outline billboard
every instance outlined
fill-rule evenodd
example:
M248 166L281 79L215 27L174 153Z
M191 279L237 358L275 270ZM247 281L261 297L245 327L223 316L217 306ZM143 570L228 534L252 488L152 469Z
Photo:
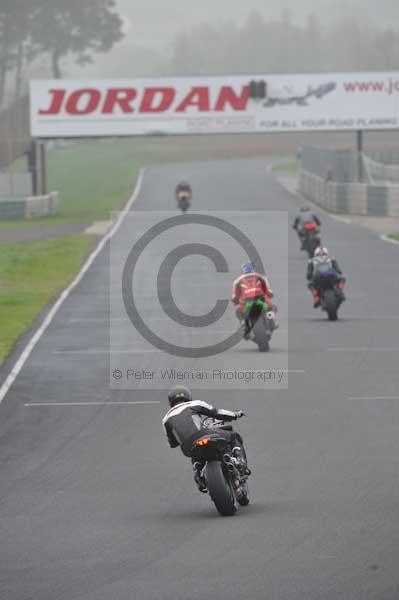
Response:
M44 138L184 134L342 130L375 129L393 129L399 127L399 72L366 72L362 73L280 75L263 75L107 80L31 80L31 132L33 137Z

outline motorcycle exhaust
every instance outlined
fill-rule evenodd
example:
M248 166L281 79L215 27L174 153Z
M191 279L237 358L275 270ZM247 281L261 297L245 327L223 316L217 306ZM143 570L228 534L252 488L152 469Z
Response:
M269 326L271 332L272 334L275 329L275 312L273 311L268 311L266 315L266 316Z
M224 463L227 467L229 471L234 472L235 472L236 468L233 462L232 463L232 459L228 454L224 454L223 457L223 461Z

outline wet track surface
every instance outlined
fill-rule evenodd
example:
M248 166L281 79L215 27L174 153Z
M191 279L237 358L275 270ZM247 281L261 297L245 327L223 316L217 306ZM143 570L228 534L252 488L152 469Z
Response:
M342 264L348 277L348 298L337 323L328 323L322 313L313 310L305 282L305 256L299 252L295 232L289 232L289 357L289 390L203 392L197 395L221 407L242 407L248 415L241 425L253 471L250 506L240 510L234 518L219 518L208 497L196 493L188 461L177 451L168 450L159 424L166 409L165 394L154 392L109 391L109 337L108 248L101 253L77 289L69 297L32 354L0 408L0 597L9 600L118 600L293 599L393 600L399 596L399 308L398 247L385 243L371 232L324 217L325 241ZM164 166L147 169L134 210L175 210L172 189L179 178L191 180L199 210L287 210L292 223L299 201L287 193L266 170L265 161L253 160ZM233 349L235 363L250 369L260 355L241 346ZM271 353L288 343L283 333L276 332ZM158 352L156 359L161 365L170 358ZM123 224L116 236L130 238ZM55 406L26 406L30 403L51 403ZM277 302L284 304L274 283ZM108 401L132 404L100 405Z

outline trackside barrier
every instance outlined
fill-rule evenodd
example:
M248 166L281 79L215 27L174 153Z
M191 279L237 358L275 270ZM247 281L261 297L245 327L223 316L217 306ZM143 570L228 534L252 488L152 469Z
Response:
M358 182L342 183L331 181L302 169L299 175L299 190L301 194L316 204L331 212L348 214L399 217L399 185L373 185Z
M0 198L0 219L28 219L51 216L57 214L60 200L58 192L51 192L50 194L41 196L32 196L15 198Z

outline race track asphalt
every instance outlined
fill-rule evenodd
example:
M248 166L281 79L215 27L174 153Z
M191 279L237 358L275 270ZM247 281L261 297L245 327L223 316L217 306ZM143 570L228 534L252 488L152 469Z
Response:
M313 310L304 279L305 258L299 251L295 233L289 231L288 274L288 337L285 322L287 302L274 282L277 303L281 306L282 332L276 332L270 355L262 355L244 344L232 349L226 363L250 369L283 353L288 343L289 389L202 391L195 394L222 407L242 407L248 415L240 424L252 466L251 504L232 518L219 518L208 497L195 492L189 462L177 451L169 450L159 425L166 408L165 393L160 390L110 390L109 323L109 247L104 250L63 306L30 357L0 408L0 599L13 600L395 600L399 595L399 250L369 231L322 216L324 238L348 275L348 297L337 323L329 323L320 312ZM291 223L300 203L279 185L262 160L181 164L148 168L133 210L175 210L172 191L177 179L189 179L195 191L196 209L207 211L242 210L288 211ZM170 365L169 354L141 355L142 364ZM129 244L129 228L124 223L116 235L117 242ZM203 286L201 302L215 304L211 287ZM273 266L280 257L270 256ZM148 273L156 268L148 262Z

